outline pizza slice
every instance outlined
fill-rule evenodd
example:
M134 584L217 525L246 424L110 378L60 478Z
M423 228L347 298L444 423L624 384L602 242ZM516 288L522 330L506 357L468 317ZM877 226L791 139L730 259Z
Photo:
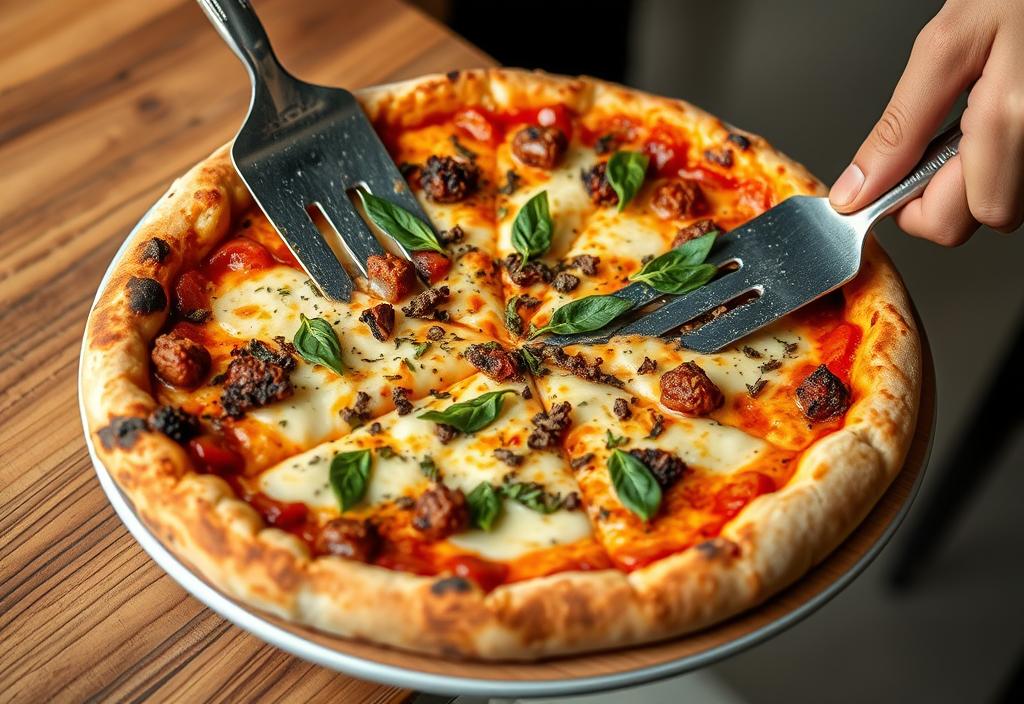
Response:
M567 569L592 569L608 565L602 549L592 540L590 524L584 513L572 472L556 447L548 451L531 449L537 429L533 419L547 417L525 381L498 383L481 374L469 378L411 408L396 410L341 438L296 455L244 481L243 491L269 510L296 516L285 528L304 536L319 554L337 554L416 574L450 574L470 578L485 588Z
M537 385L550 413L566 414L572 420L562 438L597 536L615 566L630 571L718 535L724 525L757 496L775 491L786 483L794 470L796 453L778 448L750 434L708 418L686 418L666 412L664 408L633 396L630 391L609 377L593 382L562 371L540 377Z

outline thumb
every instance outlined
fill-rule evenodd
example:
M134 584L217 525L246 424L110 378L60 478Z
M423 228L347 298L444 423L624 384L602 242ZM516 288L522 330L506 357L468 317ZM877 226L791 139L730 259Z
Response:
M846 212L858 210L873 201L907 174L920 158L925 148L958 96L970 81L977 62L964 59L971 52L969 46L948 35L937 38L934 19L917 38L909 61L883 114L857 152L852 162L834 183L829 194L830 202L837 211Z

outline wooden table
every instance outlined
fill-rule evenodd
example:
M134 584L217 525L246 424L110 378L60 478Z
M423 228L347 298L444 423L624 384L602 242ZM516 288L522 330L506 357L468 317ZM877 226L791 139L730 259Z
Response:
M358 681L293 658L230 625L189 596L144 554L120 523L98 485L83 440L76 393L77 358L86 315L103 272L125 235L174 178L235 134L249 101L249 86L243 68L217 36L193 0L35 0L31 2L0 1L0 324L0 644L0 701L152 699L254 701L315 698L335 702L399 702L408 692ZM260 0L256 3L284 65L313 82L355 87L437 71L490 64L492 60L423 15L394 1Z

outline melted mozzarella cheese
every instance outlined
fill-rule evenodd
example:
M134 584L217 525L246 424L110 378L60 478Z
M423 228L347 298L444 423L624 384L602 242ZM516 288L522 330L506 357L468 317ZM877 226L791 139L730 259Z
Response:
M291 375L294 393L289 399L250 411L249 415L302 446L308 446L345 432L349 427L341 417L340 411L353 405L360 390L368 394L370 415L380 415L392 409L391 389L398 386L410 389L413 397L423 396L432 388L442 388L476 372L458 353L473 340L457 340L451 332L441 341L434 342L418 357L415 343L395 343L400 339L423 339L424 321L409 320L396 310L396 324L392 339L382 342L375 339L366 325L358 320L358 312L378 302L357 292L349 305L314 295L303 272L282 266L255 273L218 292L213 301L213 319L227 334L237 338L270 341L279 335L291 341L300 324L300 313L312 318L321 317L334 327L340 341L345 372L341 377L327 368L300 360ZM459 327L458 337L467 337L467 332Z
M338 505L329 484L329 464L338 453L369 447L388 446L395 455L375 451L364 506L381 504L401 496L415 496L430 484L420 471L420 462L429 456L440 471L447 486L469 492L482 482L500 485L507 474L513 473L516 481L538 481L547 491L565 494L578 488L561 456L552 452L525 451L522 465L512 468L494 457L494 448L511 447L522 453L530 430L529 419L542 408L539 403L511 393L504 397L501 411L494 423L475 434L461 436L443 445L433 433L433 423L416 417L428 409L441 410L457 402L468 401L485 393L505 388L520 390L517 386L498 384L479 374L453 387L450 399L433 399L403 417L394 412L378 419L383 431L373 436L362 428L336 441L329 442L272 467L260 475L260 491L277 500L302 502L317 510L336 514ZM590 534L590 524L582 511L559 510L551 514L538 513L512 501L504 500L502 513L490 534L475 529L451 538L452 543L494 559L510 559L536 549L575 541Z

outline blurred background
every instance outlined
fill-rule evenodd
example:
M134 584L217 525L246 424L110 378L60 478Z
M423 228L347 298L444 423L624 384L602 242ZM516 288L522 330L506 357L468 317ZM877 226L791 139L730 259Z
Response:
M1024 237L982 230L962 248L949 250L908 237L886 221L877 233L905 278L930 339L938 377L938 415L932 459L921 494L897 537L862 577L826 607L785 634L704 672L627 693L629 702L895 702L959 702L1008 701L1024 694L1024 684L1009 690L1024 661L1024 438L1020 421L1024 303ZM915 35L943 4L932 0L863 0L845 3L784 0L561 2L522 0L501 7L502 21L495 22L495 4L458 0L417 3L503 64L594 75L656 93L686 99L736 125L761 134L828 183L840 173L879 116L907 60ZM585 700L625 701L625 692Z

